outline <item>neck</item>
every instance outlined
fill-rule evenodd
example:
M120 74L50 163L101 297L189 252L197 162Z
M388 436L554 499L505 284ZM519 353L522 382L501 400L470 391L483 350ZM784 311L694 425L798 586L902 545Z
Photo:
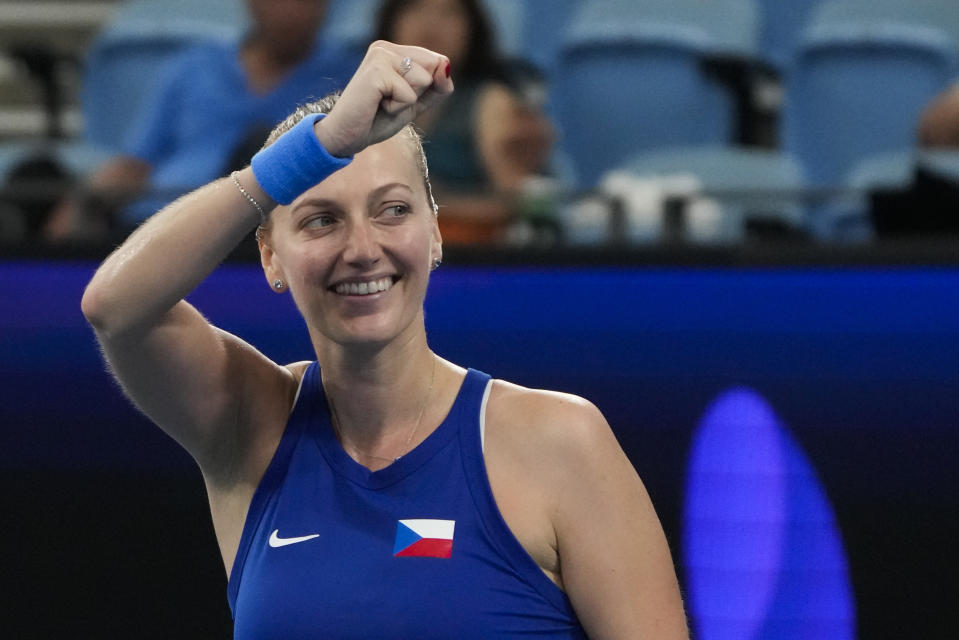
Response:
M419 338L400 343L395 341L387 346L376 349L331 345L317 351L321 367L323 386L329 402L337 434L346 451L362 464L382 466L407 453L426 437L436 426L430 418L429 401L435 397L436 380L439 376L437 359L427 345L424 332Z

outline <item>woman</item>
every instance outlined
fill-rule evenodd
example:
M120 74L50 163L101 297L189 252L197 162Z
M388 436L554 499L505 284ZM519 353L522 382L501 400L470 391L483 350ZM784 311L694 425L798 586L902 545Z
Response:
M409 122L453 90L448 58L424 49L375 42L340 98L301 109L281 126L251 166L182 198L153 217L104 262L84 293L82 305L115 375L134 402L197 459L206 484L217 538L226 568L237 637L484 638L529 634L558 638L686 638L681 600L664 536L643 486L597 410L580 398L519 387L449 363L431 352L426 339L422 307L430 272L443 256L422 150ZM273 291L291 293L306 322L318 363L275 364L233 335L214 328L184 299L258 222L263 269Z
M439 108L422 114L415 122L426 138L426 153L433 167L433 182L444 203L439 227L447 243L462 244L500 242L513 219L527 178L547 171L554 138L554 127L542 111L543 85L526 63L502 60L497 54L494 34L479 0L385 0L380 8L375 31L375 39L422 47L445 54L457 70L457 92Z

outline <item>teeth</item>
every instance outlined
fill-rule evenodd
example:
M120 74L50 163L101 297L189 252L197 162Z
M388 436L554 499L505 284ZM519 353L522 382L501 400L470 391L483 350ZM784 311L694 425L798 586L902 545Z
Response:
M391 288L392 284L392 280L389 276L380 279L366 282L356 283L344 283L338 284L335 288L336 293L343 295L369 295L385 291Z

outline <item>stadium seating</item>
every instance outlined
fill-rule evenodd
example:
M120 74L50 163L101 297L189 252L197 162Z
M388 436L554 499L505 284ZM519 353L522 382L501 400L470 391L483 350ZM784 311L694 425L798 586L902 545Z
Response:
M866 24L875 26L891 24L934 27L942 30L959 45L959 12L953 0L911 0L907 3L897 0L825 0L820 3L810 17L808 26L813 29L824 26L840 24ZM797 2L803 0L791 0Z
M704 68L705 62L718 57L755 55L756 23L753 5L737 0L718 2L652 0L641 4L620 0L586 1L573 16L560 46L559 72L553 76L552 107L563 136L562 144L575 166L580 187L592 187L603 173L621 164L628 155L642 150L666 146L728 143L732 140L735 118L733 97Z
M783 129L784 148L800 159L812 183L818 185L839 185L857 161L881 152L911 149L915 144L915 128L922 108L953 79L959 67L959 51L946 33L933 27L873 21L858 23L848 22L815 26L803 36L786 83Z
M326 23L323 29L322 36L338 47L345 51L353 58L359 60L363 57L372 37L376 12L381 0L332 0L329 5Z
M522 36L522 56L531 62L548 74L552 74L557 64L561 40L560 36L565 32L572 15L586 0L524 0L525 11L523 15Z
M793 56L795 46L800 34L807 24L814 10L823 0L758 0L761 19L760 49L764 58L780 70L785 70Z
M186 47L205 39L234 37L245 26L246 16L241 0L207 0L200 2L185 0L132 0L119 7L113 20L95 40L85 64L81 102L86 141L109 150L117 149L124 137L133 116L152 91L166 64Z

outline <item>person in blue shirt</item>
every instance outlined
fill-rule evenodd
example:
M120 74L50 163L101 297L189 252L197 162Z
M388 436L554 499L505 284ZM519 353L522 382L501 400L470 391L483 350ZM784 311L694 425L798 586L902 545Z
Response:
M111 222L125 232L177 197L204 184L230 170L244 165L268 132L296 106L344 87L359 62L316 37L326 15L327 0L246 0L252 26L243 37L234 43L211 41L190 48L168 67L153 99L142 113L132 115L135 122L121 154L93 172L85 195L115 211L115 216L85 216L80 199L73 199L58 210L48 228L47 239L102 239L108 232L102 227Z
M423 307L431 272L440 265L443 249L423 148L411 121L454 91L448 58L423 48L376 41L342 94L302 106L275 129L249 166L190 193L152 217L101 265L87 287L81 304L116 378L136 405L195 457L205 479L215 532L227 572L236 638L656 638L689 638L681 598L665 535L643 484L596 407L573 395L525 388L446 361L429 349ZM292 295L312 341L316 361L281 365L242 340L211 325L185 298L255 228L267 287Z

